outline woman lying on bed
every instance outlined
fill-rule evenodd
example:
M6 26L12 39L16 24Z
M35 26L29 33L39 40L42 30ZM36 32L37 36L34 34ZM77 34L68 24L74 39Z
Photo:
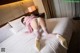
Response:
M40 46L40 41L42 34L41 30L40 29L42 29L42 31L43 31L45 36L49 35L46 27L46 24L43 18L40 17L36 18L38 17L34 14L30 14L28 15L22 19L22 22L26 25L24 26L28 27L29 31L27 32L30 33L34 32L35 36L36 34L35 45L37 50L39 51L41 49ZM67 45L66 41L62 36L57 33L54 33L54 36L55 34L58 39L60 43L63 47L67 49ZM52 35L53 35L53 34L52 33ZM54 39L53 38L53 40L54 40ZM53 44L54 44L54 43L53 42Z
M34 32L35 36L36 34L35 45L37 50L39 51L40 49L40 41L42 34L42 32L43 30L45 36L49 35L48 34L48 32L46 26L45 20L41 17L40 18L39 14L36 14L36 11L29 11L28 9L29 14L28 12L27 16L25 16L22 20L23 24L27 27L28 27L29 31L27 32L30 33ZM67 48L66 41L63 37L58 34L57 36L57 33L53 33L56 34L57 38L58 36L59 41L64 48ZM42 29L42 31L41 31L40 29Z
M36 36L36 43L35 44L38 50L40 50L40 41L42 34L40 29L43 29L41 30L45 33L43 34L46 35L48 34L46 26L44 19L39 16L39 15L35 13L35 11L31 12L29 12L26 17L23 18L22 21L25 26L28 27L29 31L27 32L30 33L34 32L34 33Z

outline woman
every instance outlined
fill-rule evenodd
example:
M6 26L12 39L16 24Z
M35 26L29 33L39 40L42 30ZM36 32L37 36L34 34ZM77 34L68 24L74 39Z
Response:
M22 22L25 24L26 28L27 26L29 31L27 32L30 33L34 32L34 33L36 36L36 46L39 51L40 49L40 40L42 35L41 34L40 30L41 28L45 35L47 35L48 34L45 21L44 20L44 19L38 16L36 16L38 15L33 12L30 13L28 13L27 16L22 19Z

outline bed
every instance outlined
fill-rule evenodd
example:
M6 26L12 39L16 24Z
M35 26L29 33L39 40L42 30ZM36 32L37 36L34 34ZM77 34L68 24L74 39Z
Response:
M24 32L28 30L24 28L26 27L22 25L20 21L22 17L18 19L16 20L18 21L14 20L16 21L12 21L8 23L7 22L7 26L5 25L7 27L2 26L4 27L0 28L0 35L1 33L0 37L2 35L3 35L5 36L2 36L6 38L0 39L1 40L0 45L0 49L1 47L0 52L13 53L67 53L67 49L64 48L60 43L58 39L58 37L57 39L55 33L59 34L66 39L68 46L71 38L72 32L72 26L71 19L66 17L61 18L57 18L45 19L46 21L47 28L49 32L49 35L45 36L42 36L41 43L42 43L41 46L41 50L39 51L36 50L34 44L35 44L34 40L35 42L35 37L34 33L31 33L31 34ZM4 31L2 28L7 28L5 31L8 30L9 30L9 32L7 31L5 34L1 34L2 33L1 31ZM14 29L16 30L13 30Z

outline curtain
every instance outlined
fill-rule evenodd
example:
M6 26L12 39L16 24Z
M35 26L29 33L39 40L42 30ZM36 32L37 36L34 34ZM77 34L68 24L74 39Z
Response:
M42 0L44 7L46 12L47 18L54 18L56 16L55 13L54 5L53 0ZM54 9L54 10L53 11L53 9Z
M71 18L76 17L80 17L80 2L67 2L64 0L42 0L43 2L44 7L47 15L49 17L70 17Z
M56 11L57 18L58 17L71 17L71 18L75 16L75 3L70 2L66 2L63 0L53 0L55 5Z

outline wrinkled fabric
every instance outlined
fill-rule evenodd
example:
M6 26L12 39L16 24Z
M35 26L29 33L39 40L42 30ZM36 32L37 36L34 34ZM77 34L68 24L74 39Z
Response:
M26 16L23 22L24 24L25 22L25 24L28 29L28 31L26 32L32 33L33 31L33 30L30 24L33 19L35 19L35 16L33 15L29 16Z

